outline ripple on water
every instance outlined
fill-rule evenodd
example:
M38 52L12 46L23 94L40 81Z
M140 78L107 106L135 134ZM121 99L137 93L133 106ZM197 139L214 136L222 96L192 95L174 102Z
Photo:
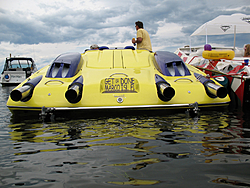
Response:
M0 139L1 143L0 168L0 185L4 187L18 186L23 187L33 186L42 187L79 187L83 186L102 187L119 186L123 185L132 186L138 185L142 186L149 185L156 187L197 187L202 184L206 187L210 187L216 184L229 185L249 186L250 179L249 164L249 151L250 127L247 121L248 115L232 112L202 111L199 117L192 118L183 113L148 117L144 116L113 117L71 120L62 120L44 123L38 120L11 121L10 112L2 105L3 112L1 116Z

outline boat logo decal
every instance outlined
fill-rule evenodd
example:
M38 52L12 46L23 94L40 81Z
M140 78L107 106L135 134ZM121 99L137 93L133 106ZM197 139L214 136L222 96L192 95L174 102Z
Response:
M7 75L4 75L4 79L7 81L11 80L10 79L10 75L9 74L5 74Z
M117 99L115 100L119 103L121 103L125 100L123 99L126 98L124 94L120 95L112 95Z
M225 32L232 27L228 25L222 25L220 28Z
M122 103L123 102L123 98L122 97L118 97L117 100L118 103Z
M244 21L250 24L250 17L246 17L242 18L242 21Z

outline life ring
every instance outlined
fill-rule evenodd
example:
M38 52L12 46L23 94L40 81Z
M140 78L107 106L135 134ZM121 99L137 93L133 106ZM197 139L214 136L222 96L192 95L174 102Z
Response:
M203 51L202 56L203 58L208 59L218 60L219 59L225 59L230 60L234 58L235 56L235 55L234 51L230 50L214 50L210 51L207 50Z
M5 74L3 78L4 78L5 81L9 81L11 77L10 76L9 74Z

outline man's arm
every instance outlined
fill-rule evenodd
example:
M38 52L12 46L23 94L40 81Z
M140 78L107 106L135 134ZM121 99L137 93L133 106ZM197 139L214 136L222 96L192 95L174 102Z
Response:
M138 37L136 41L136 43L141 43L143 39L144 38Z
M138 37L136 41L133 37L132 42L133 43L141 43L143 39L140 37Z

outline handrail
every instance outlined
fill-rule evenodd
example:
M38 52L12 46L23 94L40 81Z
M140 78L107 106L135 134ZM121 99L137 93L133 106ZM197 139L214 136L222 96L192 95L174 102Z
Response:
M64 83L64 82L60 80L47 80L49 81L45 82L45 85L50 82L57 81L62 83L63 85Z
M188 78L178 78L173 82L175 82L179 80L186 80L184 79L191 81L192 82L194 81Z
M109 76L110 77L111 77L118 74L125 75L127 78L128 76L128 75L124 73L114 73Z

